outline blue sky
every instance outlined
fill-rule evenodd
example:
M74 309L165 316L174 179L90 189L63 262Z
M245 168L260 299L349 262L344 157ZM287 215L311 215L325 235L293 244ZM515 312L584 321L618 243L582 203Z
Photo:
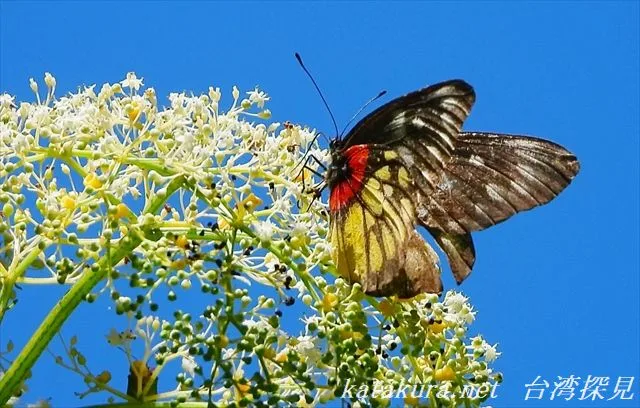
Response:
M498 343L502 356L495 365L506 377L492 405L496 407L628 407L640 405L639 308L639 43L638 2L492 3L290 3L136 2L5 2L0 2L0 91L15 94L19 100L32 100L28 77L41 78L46 70L57 76L59 95L80 85L120 81L128 71L135 71L161 95L184 90L203 92L212 84L229 91L234 84L247 91L257 84L270 94L273 119L307 124L331 134L333 127L314 89L292 56L298 50L318 81L340 123L344 124L363 102L385 88L391 97L446 79L463 78L475 87L478 100L464 129L537 135L558 142L576 154L583 168L573 184L552 203L474 235L478 259L472 275L461 288L479 311L473 330ZM525 386L539 375L551 382L559 376L625 376L636 376L634 401L524 401ZM79 406L72 392L82 390L81 381L56 367L46 353L35 369L26 401L50 396L55 406ZM24 298L31 315L9 315L0 337L9 332L19 346L62 293L62 288L25 289ZM115 319L102 305L79 310L64 328L65 333L96 329L96 321L103 323L105 333ZM444 285L451 287L455 282L447 275Z

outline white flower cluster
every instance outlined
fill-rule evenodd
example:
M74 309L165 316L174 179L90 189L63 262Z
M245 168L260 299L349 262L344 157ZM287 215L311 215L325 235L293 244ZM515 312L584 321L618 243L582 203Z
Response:
M464 296L450 291L443 299L425 295L405 302L365 297L359 286L334 277L325 205L308 192L318 180L300 164L307 153L327 162L328 153L314 144L315 132L289 123L261 123L272 116L265 104L270 98L257 87L243 98L235 86L227 109L220 89L211 87L204 95L171 94L164 108L152 88L144 88L143 79L130 72L120 83L86 87L59 99L54 96L56 80L46 74L47 97L41 99L36 81L30 83L37 102L16 104L11 95L0 95L0 312L15 306L15 284L82 283L87 276L100 276L99 285L84 298L91 302L102 293L110 295L117 313L137 320L134 330L109 332L106 340L126 353L132 368L126 395L109 386L110 372L93 376L74 345L67 364L59 357L60 364L84 376L91 392L106 392L128 400L156 400L157 380L172 361L180 361L176 389L162 392L163 398L178 402L208 400L217 405L266 406L282 401L298 406L313 406L340 397L347 379L359 387L374 379L388 382L434 383L449 396L432 393L422 396L436 406L477 405L484 399L461 395L464 384L493 384L501 380L487 365L500 354L480 337L467 340L467 326L474 321L475 312ZM194 285L200 288L205 307L197 310L180 300ZM353 402L383 407L391 402L368 396L350 396ZM142 342L143 353L134 353L134 342ZM419 403L419 398L405 400L407 404Z

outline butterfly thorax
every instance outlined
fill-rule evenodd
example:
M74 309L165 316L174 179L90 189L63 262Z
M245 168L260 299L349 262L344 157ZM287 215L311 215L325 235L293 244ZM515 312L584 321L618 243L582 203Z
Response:
M346 156L342 152L338 151L333 151L331 154L331 162L327 169L325 177L327 183L329 187L333 189L338 183L343 182L349 178L351 171L349 167L348 160Z
M362 188L369 154L369 148L365 145L357 145L342 149L338 141L331 144L331 162L328 167L325 178L327 184L331 190L330 199L330 211L337 212L349 205L355 198Z

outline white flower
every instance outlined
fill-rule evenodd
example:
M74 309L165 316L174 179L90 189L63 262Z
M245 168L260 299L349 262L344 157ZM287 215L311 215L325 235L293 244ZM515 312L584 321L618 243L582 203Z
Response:
M181 365L184 372L188 374L192 377L194 377L195 373L195 369L197 365L195 361L191 358L186 356L182 358L182 362Z
M254 227L255 233L257 237L261 242L266 243L270 242L274 234L274 225L269 221L258 221L254 223Z
M222 360L231 360L234 356L236 354L236 350L233 348L225 348L221 350L221 354Z
M479 335L476 336L470 339L471 342L471 346L474 350L482 347L484 343L485 343L483 337Z
M290 234L292 238L295 237L301 238L306 237L309 232L309 226L302 222L296 222L294 225Z
M459 312L466 303L468 298L457 292L449 291L447 294L444 301L444 304L448 309L450 313L455 313Z
M497 349L497 344L493 346L485 342L483 346L485 355L485 360L490 363L491 362L495 361L501 354L500 352L497 352L496 347Z
M322 355L318 346L316 342L318 338L314 336L299 336L297 339L298 343L296 344L295 349L300 355L306 357L309 362L314 362L318 360Z
M313 324L320 325L322 320L320 316L314 315L312 316L306 317L306 316L302 318L302 321L306 324L315 323Z
M246 93L249 95L249 99L251 103L255 103L259 108L263 108L266 101L270 100L270 99L265 92L261 91L256 87L253 91Z
M232 378L237 381L238 381L244 378L244 370L241 368L239 368L233 373Z
M121 81L120 83L123 87L127 87L136 91L143 85L143 78L137 78L136 74L134 72L130 72L128 73L127 74L126 79Z
M29 142L27 138L22 134L16 134L13 139L11 143L11 148L17 153L19 153L23 151L29 147Z
M266 320L261 319L257 320L247 320L242 323L249 328L255 327L257 331L269 331L273 330L271 326Z
M469 305L465 305L462 309L460 314L464 323L469 324L471 324L475 319L475 313Z
M14 104L13 102L15 98L9 94L5 93L4 94L0 94L0 107L6 107L11 106Z

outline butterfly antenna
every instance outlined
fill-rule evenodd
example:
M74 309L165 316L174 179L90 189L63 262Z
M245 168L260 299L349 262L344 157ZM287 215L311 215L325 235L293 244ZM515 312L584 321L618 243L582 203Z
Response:
M341 133L340 132L340 137L341 139L344 133L352 122L355 120L358 115L372 103L378 99L386 94L387 92L385 89L378 94L366 102L352 117L345 126Z
M338 134L338 129L336 121L334 116L328 104L319 87L311 74L304 64L299 53L295 52L295 56L298 62L302 68L308 76L312 82L321 98L332 120L335 130L337 136Z

